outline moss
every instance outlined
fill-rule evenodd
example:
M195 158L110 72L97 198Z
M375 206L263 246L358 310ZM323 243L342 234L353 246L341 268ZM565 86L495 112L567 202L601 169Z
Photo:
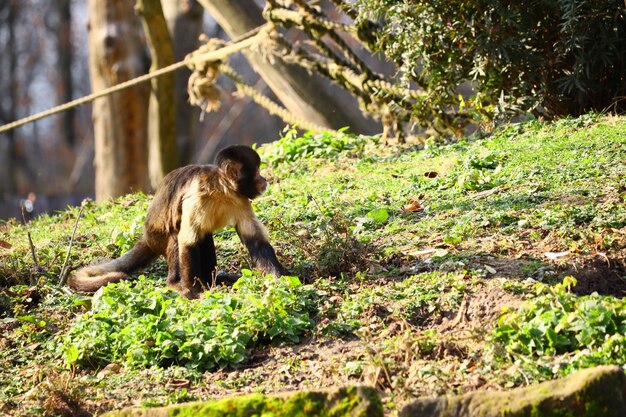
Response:
M546 382L538 385L502 392L479 391L461 396L425 401L417 401L407 406L399 415L403 417L415 416L427 409L438 410L430 414L422 413L434 417L496 417L621 417L626 415L626 376L621 368L614 366L601 366L595 368L587 369L558 380Z
M323 417L340 417L344 416L359 417L383 417L383 411L381 402L375 390L367 387L349 387L334 390L322 391L309 391L279 396L268 396L261 394L251 394L246 396L230 398L207 402L178 405L154 409L130 409L106 414L110 417L119 417L123 416L134 417L147 415L154 416L197 417L308 417L316 416Z
M571 417L575 416L590 417L605 415L602 410L607 411L601 404L611 404L614 400L609 396L617 394L614 390L607 388L611 380L615 382L623 379L621 371L610 367L600 367L579 372L563 379L529 387L523 390L510 392L508 396L511 401L511 408L516 411L511 415L520 416L529 415L533 417Z
M229 416L236 417L251 416L256 414L260 415L268 402L267 398L261 394L252 394L247 396L235 398L229 398L201 404L185 405L172 407L170 415L179 417L196 416L208 417Z
M339 395L334 405L329 407L327 413L329 417L351 416L352 417L370 417L383 415L383 409L381 401L378 395L374 389L366 387L352 387L343 388L338 391Z

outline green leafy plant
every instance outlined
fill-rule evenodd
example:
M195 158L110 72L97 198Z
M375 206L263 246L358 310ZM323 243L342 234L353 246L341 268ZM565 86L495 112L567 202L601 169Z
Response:
M295 342L311 325L310 313L313 308L313 292L310 288L302 286L296 277L283 277L279 281L270 276L264 278L253 275L250 271L244 271L243 277L229 290L211 290L199 301L190 301L178 296L175 292L154 287L148 280L141 278L136 285L125 282L105 287L94 299L92 310L77 320L73 327L58 340L67 363L96 367L112 362L120 362L136 367L183 365L200 371L237 364L248 358L250 348L257 344L281 340Z
M296 126L287 126L283 132L282 138L275 142L262 148L262 154L263 160L272 165L276 165L287 162L293 162L304 159L311 159L315 158L332 159L342 155L358 156L362 153L366 145L370 143L377 143L379 138L345 133L345 129L340 129L339 134L332 132L323 132L319 135L308 131L299 136Z
M573 354L565 370L575 369L601 363L610 363L623 364L626 360L626 300L595 294L579 297L568 290L577 283L573 277L566 277L562 283L554 286L538 284L536 288L537 296L520 309L508 312L501 318L493 332L494 341L499 343L511 354L535 357Z

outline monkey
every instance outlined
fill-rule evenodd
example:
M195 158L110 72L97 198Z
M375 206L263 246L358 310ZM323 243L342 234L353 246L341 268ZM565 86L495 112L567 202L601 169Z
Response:
M129 279L129 274L150 264L159 256L165 256L168 263L167 285L181 295L190 299L198 298L216 277L217 265L213 233L227 226L234 226L239 237L249 252L252 266L264 273L278 277L287 274L269 241L267 230L254 213L251 201L262 194L267 188L267 181L259 172L261 160L257 152L250 147L242 145L231 145L218 152L213 165L190 165L176 169L167 174L157 188L146 214L143 236L131 250L119 258L100 264L83 267L70 276L67 284L76 291L90 293L109 283Z

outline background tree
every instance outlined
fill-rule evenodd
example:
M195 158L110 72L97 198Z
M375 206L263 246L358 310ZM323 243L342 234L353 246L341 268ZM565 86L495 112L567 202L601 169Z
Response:
M81 2L68 2L71 10L68 15L65 2L47 2L39 0L0 0L0 92L0 125L52 107L68 98L87 94L90 90L87 69L86 42L73 42L86 35L85 13L86 5ZM81 201L93 188L91 118L90 106L74 109L69 117L64 113L0 134L0 218L13 217L21 218L21 206L27 201L33 204L34 214L63 208Z
M166 174L178 166L176 135L174 88L174 76L171 72L151 79L151 86L148 115L148 166L151 189L155 189ZM166 67L174 63L174 56L172 43L162 10L160 0L137 0L135 9L140 17L147 39L150 50L151 60L150 72Z
M96 100L93 104L96 179L95 186L96 199L101 200L135 191L143 191L148 189L147 129L149 86L144 83ZM147 66L147 59L141 39L141 27L135 14L132 2L109 0L89 0L89 67L93 92L97 91L136 77L145 73Z
M42 51L33 27L25 27L24 23L34 15L28 3L12 0L0 3L0 89L3 93L0 97L0 124L9 123L29 113L35 103L32 99L30 86L41 63ZM21 193L30 188L35 180L35 174L28 158L29 151L36 151L38 132L37 126L31 126L27 129L10 131L0 137L0 201L12 198L17 193ZM44 25L40 24L37 28L45 33Z
M4 53L0 55L3 57L3 72L6 80L3 85L8 93L1 98L0 105L0 119L5 123L13 121L17 119L18 97L18 91L19 81L17 76L18 54L16 35L17 18L21 10L21 4L16 1L0 3L0 11L3 15L3 34L6 40L6 45ZM8 193L15 192L17 187L15 162L18 156L16 149L16 136L17 132L14 130L6 133L6 143L0 144L4 149L3 153L4 157L3 165L6 169L6 173L3 187Z
M73 99L73 80L72 67L74 51L71 43L72 39L72 25L71 0L59 0L55 3L55 9L56 24L51 28L56 36L57 60L57 72L59 80L56 84L58 95L58 104L69 102ZM76 109L69 109L61 115L62 128L65 133L64 137L70 147L76 143L75 118Z
M204 9L194 0L162 0L163 11L172 41L174 52L174 58L176 62L181 61L188 54L197 49L202 28ZM174 100L176 111L176 140L178 148L178 157L180 165L188 164L192 159L194 148L197 142L198 126L200 111L198 107L189 104L187 89L187 84L191 71L185 68L177 71L174 75L175 86L174 91Z
M462 133L470 122L491 128L500 121L532 111L536 116L553 117L603 109L624 110L626 91L626 5L620 0L550 0L526 4L488 0L449 2L366 0L321 2L267 0L262 13L260 1L201 0L232 39L268 21L276 27L257 49L245 53L264 81L245 66L243 55L234 55L228 59L242 77L262 91L268 85L283 104L299 117L329 127L350 126L353 130L367 132L378 131L377 125L356 110L357 99L362 110L383 121L386 133L410 131L416 126L440 133ZM8 93L0 98L0 120L4 123L51 106L50 101L63 101L88 92L80 57L86 53L85 42L71 42L72 36L82 37L80 28L89 13L89 65L94 91L143 74L149 65L143 37L153 38L150 27L143 34L130 2L95 1L46 3L40 0L0 1L0 88ZM0 154L0 213L5 202L32 192L49 194L71 193L73 197L89 191L91 146L90 130L84 123L86 109L77 109L74 116L66 114L1 135ZM98 199L149 188L147 135L149 86L145 84L94 102L96 193ZM179 163L210 162L212 150L225 143L223 136L248 144L275 138L282 124L244 101L223 93L224 110L206 116L203 124L197 124L198 111L187 107L177 113ZM169 28L176 38L176 60L195 48L203 10L192 0L163 0ZM362 45L384 53L400 69L393 79L371 67ZM179 73L176 98L160 98L159 104L187 102L184 72ZM160 162L155 182L171 167L160 157L151 160ZM159 62L162 47L152 50L155 66L167 65ZM227 77L221 77L220 85L230 92L234 86ZM215 26L206 18L207 32L216 35ZM173 156L176 152L158 149L161 155ZM164 116L151 118L167 127ZM70 201L59 198L57 208L67 205ZM190 42L180 49L184 39Z

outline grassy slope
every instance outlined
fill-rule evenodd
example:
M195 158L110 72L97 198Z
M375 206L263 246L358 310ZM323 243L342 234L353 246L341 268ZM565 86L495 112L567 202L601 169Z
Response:
M461 392L484 386L495 388L527 384L571 370L560 365L580 353L574 344L561 340L569 349L518 351L505 341L542 344L535 339L512 339L534 329L516 329L494 341L491 333L502 306L519 306L522 300L536 300L548 294L575 304L562 292L536 294L532 282L559 283L565 275L575 275L579 282L574 291L582 295L597 291L608 296L599 299L621 320L620 300L607 295L623 296L626 252L626 119L586 117L544 125L533 123L510 126L489 138L422 150L417 147L383 148L363 138L290 138L263 150L263 158L272 165L273 186L256 204L281 257L293 273L319 290L317 325L299 345L256 346L245 365L202 374L178 367L140 369L125 365L120 372L105 376L92 369L77 367L70 372L47 342L53 334L64 334L85 308L85 299L56 287L78 209L39 219L26 227L8 224L1 231L0 240L13 248L0 250L0 346L5 354L0 360L0 412L18 415L83 410L93 412L127 404L161 404L257 390L271 391L361 382L376 385L385 396L389 412L414 395ZM149 197L138 195L103 205L88 204L83 210L69 264L75 266L103 256L116 256L129 248L138 237ZM229 270L246 266L246 256L233 231L220 232L218 260ZM163 261L146 271L157 286L162 285ZM30 231L40 264L35 269L25 232ZM607 355L588 363L619 362L620 358ZM545 328L551 319L540 319L537 326Z

